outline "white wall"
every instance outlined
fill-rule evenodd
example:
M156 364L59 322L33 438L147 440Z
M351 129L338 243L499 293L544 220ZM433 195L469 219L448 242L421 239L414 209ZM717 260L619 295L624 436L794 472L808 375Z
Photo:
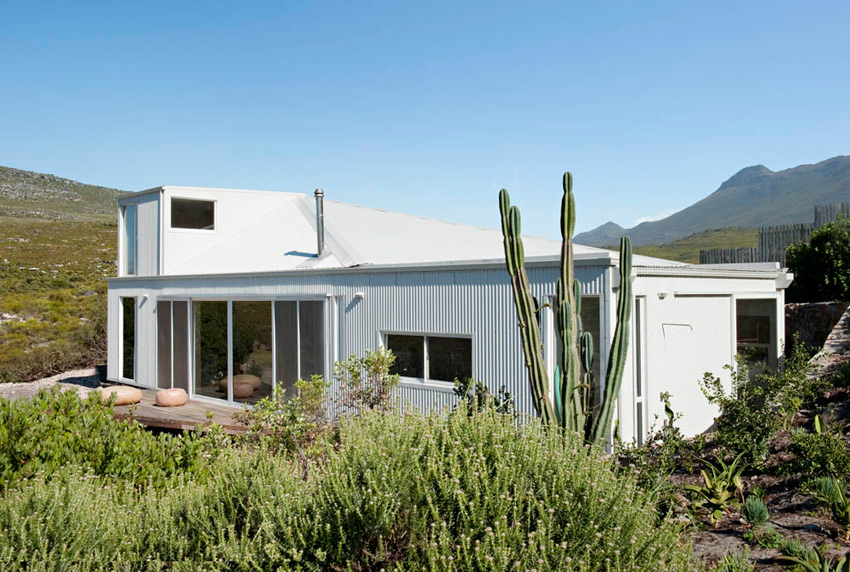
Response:
M267 249L272 238L256 232L252 233L248 244L230 240L234 235L246 230L251 230L257 223L301 196L286 193L245 191L222 189L198 189L175 187L165 187L163 197L163 255L162 274L181 273L181 268L194 261L191 267L191 274L217 273L222 272L222 261L238 256L249 257L255 252L262 252L266 258L270 256ZM174 197L215 201L215 230L171 229L171 201ZM305 237L306 244L315 251L315 232L306 227L296 234ZM280 244L280 248L297 248L300 244L292 246ZM203 256L214 247L219 247L209 256ZM231 252L235 244L242 252ZM242 265L243 272L248 265Z
M736 334L735 298L739 297L773 299L780 309L784 304L784 293L776 290L774 279L736 278L727 277L709 278L638 275L633 286L635 296L644 296L646 326L644 356L646 417L643 426L645 432L655 423L658 428L665 421L664 405L660 398L661 392L669 392L673 410L684 415L677 424L686 436L692 436L709 429L717 412L701 392L699 382L707 371L722 378L728 391L731 387L731 376L723 367L734 363ZM636 436L636 421L633 407L636 362L634 339L629 348L629 365L623 384L620 401L621 435L627 442ZM776 328L784 328L783 320L777 320Z

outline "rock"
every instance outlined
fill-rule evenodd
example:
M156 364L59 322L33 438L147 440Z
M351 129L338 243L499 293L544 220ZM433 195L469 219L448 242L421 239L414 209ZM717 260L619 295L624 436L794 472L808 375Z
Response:
M157 392L155 400L157 406L164 407L170 407L181 406L185 404L188 398L186 392L181 388L174 388L170 389L164 389Z
M114 405L118 406L123 405L127 405L137 403L141 401L142 395L141 391L136 388L128 386L112 386L99 389L103 402L108 402L112 394L116 395Z

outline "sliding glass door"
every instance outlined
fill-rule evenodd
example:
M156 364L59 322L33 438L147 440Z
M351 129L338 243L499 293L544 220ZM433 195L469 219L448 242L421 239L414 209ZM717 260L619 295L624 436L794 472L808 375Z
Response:
M258 301L195 300L191 302L192 332L188 332L188 302L158 301L158 387L181 387L179 382L185 379L188 390L189 346L192 351L191 391L195 395L241 403L252 404L272 394L275 386L281 386L287 399L297 395L296 380L325 374L324 317L324 302L316 300Z
M200 396L228 399L228 366L228 303L224 301L193 301L194 329L194 360L193 393Z
M251 301L234 301L232 309L233 337L232 360L233 384L233 400L242 403L254 403L272 393L273 383L272 320L272 305L270 301L255 302Z

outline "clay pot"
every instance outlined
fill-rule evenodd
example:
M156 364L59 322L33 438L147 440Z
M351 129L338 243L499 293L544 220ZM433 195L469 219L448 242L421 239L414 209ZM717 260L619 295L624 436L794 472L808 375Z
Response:
M253 389L258 389L261 384L260 378L256 376L248 374L240 374L234 376L233 381L234 385L241 383L250 383ZM220 391L225 392L227 391L227 378L223 378L219 383L219 387Z
M181 388L173 388L171 389L165 389L158 392L155 399L156 405L163 407L168 407L181 406L185 404L187 400L187 396L186 391Z
M112 386L110 387L99 388L103 402L108 402L112 394L116 395L114 406L127 405L140 402L142 398L142 392L137 388L126 386Z
M234 375L234 384L246 382L250 382L254 389L258 389L261 385L261 380L258 376L247 374Z
M249 381L242 381L244 382L235 383L233 388L234 394L234 398L245 398L249 397L253 394L254 390L253 384Z

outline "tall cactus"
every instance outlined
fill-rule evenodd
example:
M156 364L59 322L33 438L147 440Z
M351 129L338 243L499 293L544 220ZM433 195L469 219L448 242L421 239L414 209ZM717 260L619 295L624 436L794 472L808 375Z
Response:
M532 295L524 265L524 253L520 231L520 214L517 206L511 206L508 192L502 188L499 198L507 268L510 275L534 405L544 424L556 424L569 430L581 432L587 442L598 443L606 438L610 429L615 404L622 382L629 337L629 325L633 303L631 287L631 246L628 237L621 239L620 258L620 289L615 330L604 384L598 387L592 378L593 356L593 341L590 332L583 332L580 318L581 298L580 283L575 279L572 237L575 226L575 201L572 189L572 176L568 171L563 178L563 193L560 219L562 240L560 271L554 299L560 345L555 374L554 406L548 395L548 377L543 356L542 337L537 316L539 309Z
M533 403L543 422L548 424L554 421L555 413L548 395L548 377L544 361L542 339L537 316L538 308L531 293L528 279L524 264L524 250L521 238L521 225L519 208L510 206L510 199L507 191L502 189L500 193L500 208L502 229L507 268L510 275L519 324L525 362L528 371Z

